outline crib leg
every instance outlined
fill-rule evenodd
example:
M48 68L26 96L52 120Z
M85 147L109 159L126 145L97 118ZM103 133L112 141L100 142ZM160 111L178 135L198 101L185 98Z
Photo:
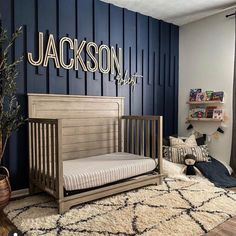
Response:
M156 185L161 185L163 182L163 178L162 177L158 177L157 182L156 180Z
M59 202L58 204L58 208L59 214L63 214L64 213L70 209L70 206L69 205L64 203L65 202Z
M41 192L41 190L32 183L30 181L29 186L29 191L30 195L36 194Z
M160 180L160 185L163 184L163 177L161 177Z

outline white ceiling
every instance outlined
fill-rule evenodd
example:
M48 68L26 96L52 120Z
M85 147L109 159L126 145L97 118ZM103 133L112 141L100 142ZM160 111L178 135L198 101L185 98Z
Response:
M236 6L236 0L101 0L109 3L137 12L159 19L178 25L181 25L195 21L214 14L218 13Z

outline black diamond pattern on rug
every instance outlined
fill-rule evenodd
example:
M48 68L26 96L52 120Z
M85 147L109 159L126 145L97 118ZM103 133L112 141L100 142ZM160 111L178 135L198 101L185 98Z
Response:
M207 232L219 224L230 218L236 214L236 193L217 188L206 182L196 181L181 181L173 179L165 179L163 184L159 186L152 185L89 203L78 206L61 215L56 214L56 206L53 200L45 195L34 196L13 202L4 210L8 217L25 235L80 235L84 236L93 235L122 235L127 236L142 235L146 235L150 236L155 235L186 235L190 236L201 235Z

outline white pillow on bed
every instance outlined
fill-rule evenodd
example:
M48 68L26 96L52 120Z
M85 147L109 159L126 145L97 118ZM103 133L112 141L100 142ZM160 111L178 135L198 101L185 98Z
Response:
M163 160L163 171L165 175L166 173L167 177L183 180L189 180L189 178L183 173L183 169L185 165L171 162L164 159Z
M163 159L163 171L167 176L168 177L185 181L189 181L190 179L187 175L183 173L183 170L185 166L184 164L174 163L167 160ZM199 176L203 176L198 173L197 174Z

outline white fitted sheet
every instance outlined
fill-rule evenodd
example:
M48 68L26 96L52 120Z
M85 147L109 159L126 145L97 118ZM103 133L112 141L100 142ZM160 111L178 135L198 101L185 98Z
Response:
M135 176L146 173L155 169L156 163L152 158L148 157L141 156L128 153L116 152L118 153L114 153L84 158L72 160L67 160L63 162L64 186L67 191L79 190L101 186L110 183L120 180L126 179Z

